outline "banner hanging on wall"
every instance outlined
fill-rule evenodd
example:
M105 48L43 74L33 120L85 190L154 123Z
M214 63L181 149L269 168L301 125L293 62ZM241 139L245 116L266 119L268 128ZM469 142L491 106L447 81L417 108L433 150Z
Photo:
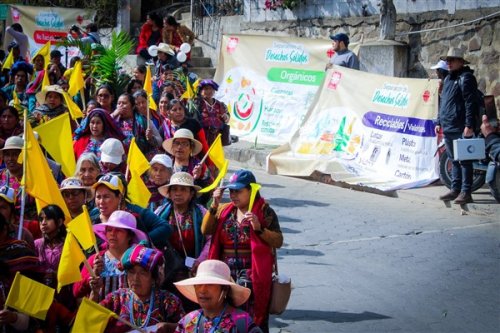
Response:
M227 104L231 117L231 133L239 136L242 140L267 144L282 144L287 142L300 126L306 113L323 81L325 74L325 66L329 59L331 42L326 40L274 36L228 35L223 37L219 61L214 79L221 85L215 97Z
M301 176L310 176L315 170L331 175L333 180L347 183L372 187L386 191L427 185L438 178L437 165L437 142L433 127L438 105L438 80L410 79L383 76L335 66L327 74L324 82L300 129L296 131L290 142L273 151L268 158L268 172L284 175Z

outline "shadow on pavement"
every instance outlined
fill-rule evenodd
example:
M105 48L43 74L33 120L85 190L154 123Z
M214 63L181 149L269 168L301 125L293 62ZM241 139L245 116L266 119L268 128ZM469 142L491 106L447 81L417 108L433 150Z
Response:
M285 186L277 184L271 184L261 183L263 189L264 188L285 188Z
M301 231L296 230L288 228L285 228L281 227L281 229L282 233L295 234L301 233Z
M283 222L301 222L302 220L294 218L288 217L289 216L278 215L278 220L279 218L280 223Z
M285 255L293 255L310 256L314 257L319 256L324 256L324 253L320 251L311 250L299 249L285 249L281 248L283 249L278 249L278 255L284 256Z
M302 207L309 206L320 207L324 207L329 206L329 204L316 201L308 200L298 200L283 198L271 198L273 199L269 199L269 200L271 207L273 206L284 207Z
M334 323L359 322L360 321L373 320L390 319L391 317L371 312L353 313L344 312L326 311L300 310L295 310L287 310L282 314L278 316L271 316L270 321L271 327L285 327L289 325L280 321L276 321L277 318L296 321L305 320L305 321L318 320Z

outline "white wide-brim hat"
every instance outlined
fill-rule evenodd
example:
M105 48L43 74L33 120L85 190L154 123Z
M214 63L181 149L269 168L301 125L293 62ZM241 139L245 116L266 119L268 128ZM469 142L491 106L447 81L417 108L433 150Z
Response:
M193 143L192 154L194 156L200 153L202 149L202 143L195 139L193 133L188 129L182 128L180 129L179 129L175 132L173 137L168 139L164 141L162 145L165 150L166 151L172 155L173 155L173 151L172 147L174 139L179 139L181 138L188 139Z
M168 44L164 43L159 43L157 50L158 52L162 52L170 55L173 56L175 55L175 52Z
M58 85L51 85L47 86L41 91L36 94L36 99L37 101L40 105L45 104L46 96L49 92L55 92L61 95L61 99L63 104L65 103L64 97L65 91Z
M196 295L194 286L197 285L209 284L224 285L230 286L231 290L231 295L234 305L237 307L245 303L251 295L251 289L236 284L231 277L230 270L227 264L218 260L204 260L198 267L196 276L192 278L173 283L176 287L185 297L198 304L198 300Z
M164 185L159 187L158 190L161 195L165 197L169 198L169 190L170 186L176 185L179 186L192 187L197 193L201 188L201 187L197 185L194 184L194 179L192 175L186 172L176 172L171 176L169 184Z
M440 60L444 60L445 61L451 58L455 58L462 59L464 62L464 64L470 64L470 62L464 59L464 52L461 48L453 47L452 47L448 50L447 55L443 56L440 57Z

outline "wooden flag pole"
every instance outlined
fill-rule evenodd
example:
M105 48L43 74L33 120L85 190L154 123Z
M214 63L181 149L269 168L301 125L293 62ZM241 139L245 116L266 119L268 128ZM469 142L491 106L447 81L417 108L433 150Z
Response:
M27 110L28 109L24 108L23 115L24 134L23 151L22 150L23 156L23 175L21 187L21 198L20 217L18 231L17 239L21 241L22 237L24 220L25 205L26 199L26 193L27 159Z

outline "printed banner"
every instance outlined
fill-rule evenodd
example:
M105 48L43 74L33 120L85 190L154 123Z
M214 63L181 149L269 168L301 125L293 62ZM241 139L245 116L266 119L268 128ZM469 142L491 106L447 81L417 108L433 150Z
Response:
M30 57L34 55L38 49L44 45L50 40L52 44L56 44L58 40L66 38L71 26L76 25L83 29L88 23L92 22L95 15L95 11L86 9L53 7L38 7L32 6L10 5L10 14L7 18L7 24L18 23L23 27L23 31L28 37L29 41ZM66 49L61 46L60 50L63 55L60 61L64 64L67 55L69 63L69 59L80 54L79 48L70 48ZM9 34L6 34L6 38L4 42L4 50L12 39Z
M302 38L254 36L246 35L223 36L220 56L215 79L220 85L216 98L224 102L228 107L231 117L230 125L232 134L238 135L242 140L267 144L282 144L288 141L300 126L306 113L323 81L325 74L325 66L329 61L331 41Z
M327 74L323 85L307 115L301 128L295 133L290 143L280 147L271 153L268 159L268 172L285 175L302 176L310 176L315 170L331 175L332 180L372 187L386 191L427 185L438 178L437 165L437 142L433 127L438 105L438 80L394 78L334 66Z

